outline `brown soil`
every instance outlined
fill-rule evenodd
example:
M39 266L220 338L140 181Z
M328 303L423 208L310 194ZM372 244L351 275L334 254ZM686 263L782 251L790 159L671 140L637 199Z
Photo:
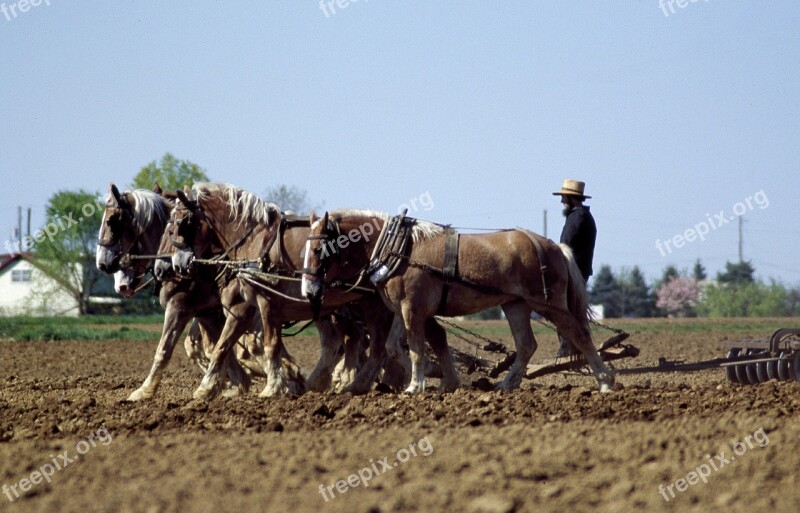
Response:
M800 450L800 384L792 382L744 386L729 384L720 370L686 374L653 374L618 377L623 388L609 395L599 395L591 378L575 374L556 375L526 382L521 390L511 393L485 392L467 387L477 376L462 376L466 387L450 395L431 392L411 397L375 392L362 397L310 393L299 398L257 399L262 383L257 381L251 395L204 404L189 400L201 376L178 350L154 401L130 404L123 399L140 384L150 366L154 346L148 343L96 342L0 343L0 481L14 500L0 494L0 511L142 511L357 511L583 511L606 512L647 511L799 511L797 456ZM690 361L722 356L721 340L768 336L769 332L726 333L722 324L709 334L658 332L635 333L629 341L642 350L640 357L617 366L653 365L659 356ZM718 456L731 461L682 493L673 485L674 499L665 488ZM51 481L33 485L23 494L18 483L65 453L74 461L52 475ZM312 366L317 354L316 340L301 337L288 341L290 349L306 367ZM732 446L762 428L768 440L765 447L735 446L741 454L735 457ZM539 336L538 361L554 353L554 336ZM353 488L337 481L368 471L377 475ZM95 447L84 441L94 433ZM658 491L664 485L669 502ZM11 486L23 495L17 500Z

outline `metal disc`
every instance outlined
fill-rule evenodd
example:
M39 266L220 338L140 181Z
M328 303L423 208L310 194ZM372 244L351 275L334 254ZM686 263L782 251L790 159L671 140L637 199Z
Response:
M790 365L790 369L792 370L793 379L800 382L800 351L794 351L791 361Z
M725 369L726 375L728 380L733 383L740 383L736 373L736 366L726 366ZM739 355L741 349L737 348L731 348L725 358L731 359Z
M748 381L752 384L756 384L761 382L757 373L757 364L752 363L745 366L745 371L748 377ZM747 351L747 355L757 355L761 352L756 349L751 349Z
M770 380L779 380L778 369L777 370L778 361L771 361L767 363L767 373Z
M789 370L789 364L787 360L780 360L778 363L778 373L780 381L785 381L791 378ZM789 353L786 351L781 351L779 356L784 356Z
M758 383L755 381L751 382L748 375L746 368L747 368L747 364L743 364L735 366L737 377L740 383L745 384L753 384ZM743 354L747 354L748 350Z
M770 379L767 373L767 362L761 362L756 364L756 371L759 383L765 383Z

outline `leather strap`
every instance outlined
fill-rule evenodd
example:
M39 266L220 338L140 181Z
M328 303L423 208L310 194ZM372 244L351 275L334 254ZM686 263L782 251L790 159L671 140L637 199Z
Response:
M444 281L439 305L437 311L438 315L443 315L445 311L451 282L455 280L457 275L459 237L459 233L454 229L449 226L445 228L444 238L445 245L442 272L442 277Z
M539 261L542 280L543 291L545 299L549 304L551 291L548 286L547 277L549 266L549 261L546 253L544 250L542 243L539 239L540 236L522 228L515 228L519 231L527 235L532 242L536 250Z

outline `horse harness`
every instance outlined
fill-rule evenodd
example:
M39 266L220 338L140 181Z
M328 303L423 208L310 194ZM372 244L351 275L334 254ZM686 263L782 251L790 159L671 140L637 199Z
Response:
M499 295L505 293L500 289L490 285L482 284L458 274L458 260L460 233L450 225L443 225L444 253L442 267L437 268L426 263L412 260L408 253L408 241L411 236L413 226L417 223L417 219L406 217L405 212L393 217L385 224L374 249L366 273L373 283L377 285L384 282L394 275L402 262L406 262L410 266L421 269L443 279L442 291L436 315L444 315L452 283L458 283L483 293ZM531 240L537 253L541 272L544 297L549 303L551 291L548 285L549 260L539 237L526 229L514 228L526 235Z

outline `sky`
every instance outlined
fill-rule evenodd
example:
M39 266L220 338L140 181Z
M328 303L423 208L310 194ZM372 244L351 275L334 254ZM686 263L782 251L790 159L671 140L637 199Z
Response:
M19 206L32 209L33 230L43 225L46 200L57 191L82 189L103 194L111 181L126 188L140 168L168 152L201 165L214 181L233 183L258 194L281 184L297 186L326 208L371 208L391 212L408 205L409 215L466 229L526 227L543 234L545 209L548 214L547 236L557 239L563 224L559 199L552 195L566 178L583 180L598 227L595 270L606 263L616 272L638 265L650 281L659 278L667 264L689 270L698 257L712 276L738 257L738 219L742 218L743 254L760 277L800 286L800 72L800 1L784 0L765 2L727 0L673 1L454 1L324 0L113 2L61 0L0 1L0 241L12 238Z

